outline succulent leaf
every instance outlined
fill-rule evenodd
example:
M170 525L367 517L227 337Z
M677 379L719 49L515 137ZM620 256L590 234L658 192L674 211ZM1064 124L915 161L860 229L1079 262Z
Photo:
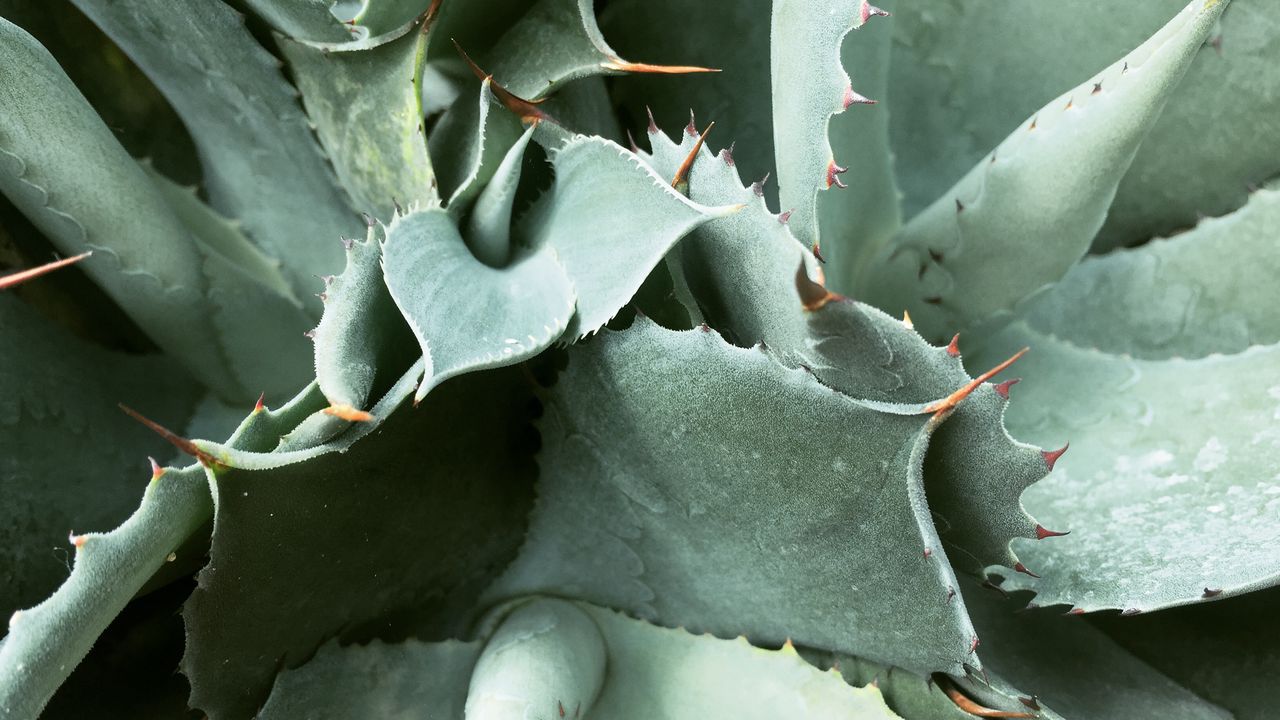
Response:
M443 638L459 631L480 588L517 548L531 500L531 466L525 448L527 390L518 371L475 375L440 387L425 406L391 415L378 431L346 451L263 471L228 470L215 475L216 512L210 561L184 611L189 641L182 668L192 683L192 704L214 717L251 715L265 701L277 668L300 665L331 637L366 640L385 632L388 614L401 618L393 624L427 638Z
M396 203L413 204L438 202L434 176L423 130L421 77L427 34L411 33L372 50L350 53L327 53L298 42L283 40L280 44L292 70L308 114L343 186L351 193L356 209L389 221Z
M926 337L938 340L959 329L974 328L983 333L1007 322L1017 305L1058 279L1088 250L1136 150L1227 4L1218 0L1195 0L1139 48L1082 84L1049 103L1020 126L950 190L908 223L875 262L866 296L884 309L907 309Z
M214 209L241 222L248 235L279 260L298 297L308 299L314 291L314 277L338 271L342 256L331 238L359 231L359 217L347 206L297 100L296 91L283 80L277 62L252 38L241 17L220 1L195 4L180 12L157 0L74 0L75 4L116 41L161 90L188 127L205 167L208 192ZM308 306L318 316L319 303Z
M561 336L574 313L574 288L550 247L524 251L503 268L489 267L469 251L451 217L441 209L420 210L394 220L387 230L383 264L386 284L395 302L420 343L425 362L425 374L414 396L420 402L433 387L458 374L515 364L540 352Z
M525 132L511 147L496 169L490 182L482 191L467 221L465 236L469 247L478 259L492 266L502 266L509 260L511 249L511 228L512 216L526 148L536 129L536 125L530 125Z
M1029 343L1038 348L1021 368L1028 378L1005 417L1011 430L1034 441L1072 442L1074 450L1061 458L1047 481L1028 491L1027 500L1049 527L1073 533L1050 544L1028 544L1018 549L1044 578L1031 583L1012 577L1010 587L1035 588L1039 605L1065 603L1086 611L1107 608L1144 611L1236 594L1273 584L1280 578L1280 557L1274 550L1277 530L1269 515L1277 503L1274 418L1280 345L1257 345L1240 350L1243 337L1257 331L1259 341L1276 343L1268 318L1251 324L1249 314L1228 310L1219 302L1247 289L1236 284L1267 251L1248 227L1266 214L1275 197L1269 190L1231 217L1207 223L1184 236L1088 261L1038 302L1031 313L991 341L978 362L1016 344ZM1201 251L1217 246L1219 268L1186 276ZM1143 296L1142 306L1078 301L1091 293L1098 298ZM1071 323L1058 322L1069 304L1078 314ZM1162 294L1143 295L1158 283Z
M961 600L948 593L956 584L932 525L923 494L921 463L935 422L927 416L882 413L827 389L802 370L787 370L761 351L732 348L711 331L666 331L640 317L628 331L607 333L572 351L568 370L550 393L544 419L539 499L522 553L488 594L493 600L533 593L571 596L625 610L654 621L722 635L743 633L761 643L797 642L858 653L924 672L978 662L972 651L973 634ZM649 389L619 404L617 393L640 383ZM815 417L822 423L821 447L813 447ZM794 447L811 447L813 451L796 456ZM909 608L894 598L913 597Z
M448 193L447 210L459 221L493 176L506 154L520 136L520 119L502 109L493 107L492 80L488 77L481 83L478 104L466 104L466 92L459 98L459 102L444 115L432 137L433 152L442 156L439 175L441 188ZM459 144L466 150L458 153Z
M374 707L384 716L391 709L431 706L442 720L462 719L464 698L468 717L559 717L561 707L566 718L613 718L620 720L659 717L675 720L728 716L750 720L779 717L854 720L890 720L899 717L889 711L876 687L856 688L846 685L837 673L823 673L804 662L790 646L775 651L752 647L745 639L725 640L657 627L600 607L551 599L535 599L520 605L486 638L470 642L376 644L343 648L329 642L310 663L281 675L265 709L265 718L299 716L322 718L368 714ZM568 651L585 647L598 654L599 670L609 669L597 696L581 702L570 694L553 692L551 683L579 681L571 666L588 659ZM499 688L510 713L488 713L476 695L491 687ZM546 674L548 682L515 688L516 681L536 674ZM405 677L404 667L426 669L430 680ZM497 673L498 661L512 664L508 673ZM516 704L517 699L527 701L527 709Z
M350 32L331 11L336 0L245 0L245 4L277 30L293 38L317 42L340 43L351 39Z
M841 60L841 42L848 32L861 29L870 18L885 13L864 0L777 0L773 3L770 38L771 79L775 159L778 174L780 210L792 213L792 226L798 239L807 246L819 241L817 206L819 192L843 183L838 176L846 161L834 157L827 135L830 118L855 104L864 104L869 101L854 91ZM875 37L876 42L887 47L890 35L885 31ZM862 40L860 31L851 43Z

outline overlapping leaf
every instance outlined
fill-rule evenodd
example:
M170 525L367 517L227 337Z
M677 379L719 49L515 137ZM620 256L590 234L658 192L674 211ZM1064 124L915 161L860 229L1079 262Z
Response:
M960 328L993 329L1008 321L1016 307L1045 286L1057 281L1087 250L1138 147L1227 4L1218 0L1195 0L1147 42L1091 79L1051 101L1028 119L944 195L908 223L875 262L865 297L892 313L908 309L925 336L939 341Z
M1273 251L1269 229L1277 194L1264 190L1233 216L1208 222L1183 236L1085 262L993 342L988 358L1016 344L1036 346L1022 371L1027 379L1006 417L1012 430L1033 440L1069 436L1073 447L1050 479L1027 494L1050 528L1073 531L1071 537L1020 550L1043 580L1017 579L1014 585L1038 590L1037 604L1071 604L1080 609L1150 610L1240 593L1275 583L1280 577L1275 511L1280 505L1275 414L1280 395L1276 380L1280 364L1280 336L1265 308L1274 305L1272 284L1237 284L1255 272L1263 273ZM1207 251L1216 259L1212 270L1196 259Z

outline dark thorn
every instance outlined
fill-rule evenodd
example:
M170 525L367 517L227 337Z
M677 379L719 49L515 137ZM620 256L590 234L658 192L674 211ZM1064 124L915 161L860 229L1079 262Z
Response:
M1100 82L1095 83L1093 88L1091 94L1095 95L1100 93L1102 90L1102 82L1098 81Z
M686 133L690 136L693 137L697 135L696 121L694 111L690 108L690 119L688 124L685 129Z
M678 187L686 180L687 176L703 145L706 137L715 126L715 122L712 120L699 136L693 147L677 170L677 172L671 183L672 187Z
M710 326L704 322L698 326L700 331L705 332L710 332L711 330Z
M265 392L262 392L255 405L253 412L256 413L260 412L266 409L264 404L265 396Z
M949 605L952 601L956 595L956 591L954 587L948 587L948 592L946 602Z
M367 227L370 228L374 227L375 221L373 217L366 213L361 212L361 215Z
M1038 123L1038 116L1036 116L1031 122L1028 129L1031 130L1036 130Z
M957 213L962 212L965 208L965 206L959 198L955 198L955 205Z
M733 156L733 152L736 146L736 141L729 146L721 150L720 156L727 166L733 167L735 163Z
M633 153L639 153L639 149L637 144L629 128L628 130L627 128L626 133L629 142L630 148Z
M646 111L648 119L648 123L647 132L651 135L656 134L658 130L651 108L646 105Z
M1202 597L1207 599L1208 598L1212 598L1219 595L1224 591L1221 589L1211 589L1205 586Z
M404 214L403 208L400 205L394 196L390 199L397 214L402 215Z
M1034 578L1040 578L1039 575L1031 571L1021 562L1016 562L1013 569L1018 572L1028 575Z
M820 309L833 300L842 300L842 296L830 292L821 284L813 281L808 274L805 262L801 259L795 277L796 288L804 310L811 312Z
M190 440L178 435L161 425L149 419L122 403L118 403L118 407L125 413L157 434L182 452L195 458L203 465L211 468L219 465L213 457L199 448Z
M1070 534L1070 531L1061 532L1049 530L1038 524L1035 527L1036 538L1042 540L1051 537L1055 537L1064 536Z
M1038 702L1038 696L1033 695L1029 697L1018 697L1019 701L1027 708L1037 711L1042 710Z
M930 558L932 554L932 552L931 548L924 548L923 553L923 557L926 558Z
M815 258L824 264L827 262L821 253L820 248L818 242L815 241L811 247L811 251Z
M1127 62L1127 60L1123 65L1121 73L1124 74L1128 72L1129 66Z
M1014 378L1002 382L996 385L994 389L999 396L1004 399L1009 399L1009 391L1012 386L1020 382L1021 378Z
M779 222L784 225L788 223L793 211L789 209L777 216Z
M1048 451L1042 450L1041 452L1049 472L1052 472L1059 458L1070 448L1069 442L1059 449L1054 451Z
M969 653L971 654L975 653L978 646L979 646L980 642L979 638L975 635L972 639L971 644L969 649Z

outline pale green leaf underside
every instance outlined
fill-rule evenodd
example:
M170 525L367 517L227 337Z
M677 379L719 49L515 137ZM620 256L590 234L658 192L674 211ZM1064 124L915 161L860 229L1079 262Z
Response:
M522 253L507 268L493 268L476 259L464 243L451 217L441 209L417 211L394 220L387 230L383 264L387 288L420 343L427 368L415 398L419 400L442 381L462 373L514 364L537 354L560 337L574 312L573 287L549 247Z
M920 468L932 425L928 416L892 415L873 410L824 387L803 370L787 370L762 351L733 348L709 331L670 332L639 318L629 331L605 334L573 351L568 368L549 395L544 420L539 500L525 548L490 594L494 599L536 592L574 597L630 611L660 623L722 634L742 633L759 642L795 641L855 652L926 672L978 662L971 653L972 631L959 598L950 596L956 583L925 506ZM818 441L811 430L819 422L824 427Z
M222 2L193 3L180 12L157 0L75 0L75 5L91 17L152 80L181 116L198 148L212 205L226 216L241 221L246 232L271 255L281 260L297 296L310 302L315 289L315 276L336 272L341 267L341 254L333 240L359 230L358 218L347 205L320 150L294 90L281 75L278 62L253 39L240 16ZM308 307L318 315L317 302Z
M422 122L419 77L420 65L425 59L425 34L413 33L371 50L349 53L327 53L297 42L282 40L280 45L288 59L308 113L341 183L353 198L356 208L384 220L390 220L396 204L430 203L438 200Z
M1119 182L1142 141L1227 3L1195 0L1146 43L1035 113L943 196L909 222L875 262L866 296L888 312L909 311L924 335L936 340L964 327L991 330L1008 321L1018 305L1044 287L1057 281L1087 250L1105 216Z
M780 718L859 720L896 719L875 687L852 688L836 673L822 672L805 662L792 649L764 650L752 646L742 638L727 640L654 626L586 603L533 599L517 606L486 641L431 643L410 640L398 645L340 646L328 643L310 663L279 676L263 717L336 718L358 716L418 718L421 708L430 707L438 720L462 720L464 703L469 717L561 717L583 720L637 720L655 718L686 720L721 717L761 720ZM585 699L555 689L558 683L570 688L592 669L604 676L602 686ZM575 668L594 656L597 667ZM536 678L544 682L534 685L519 683Z

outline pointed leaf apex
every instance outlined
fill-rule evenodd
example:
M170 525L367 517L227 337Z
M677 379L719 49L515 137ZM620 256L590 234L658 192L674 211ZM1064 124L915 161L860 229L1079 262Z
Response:
M265 402L265 392L259 394L260 395L256 402L253 411L254 415L255 414L262 412L266 409Z
M904 309L902 321L903 325L908 329L913 330L914 328L914 324L910 316L908 311Z
M153 481L158 479L165 474L166 469L158 464L158 462L152 457L148 456L151 472L151 480Z
M122 403L118 403L118 407L128 415L153 431L182 452L196 458L203 465L211 468L220 465L212 456L202 450L189 439L180 436Z
M817 260L824 264L827 262L821 253L819 244L816 240L811 247L811 252Z
M323 413L328 415L352 422L371 422L376 418L368 412L357 409L348 404L335 404L322 410Z
M37 267L3 276L0 276L0 290L4 290L56 270L78 262L92 255L91 251L74 256L51 262Z
M658 133L658 128L654 117L651 108L646 105L646 112L648 120L647 132L651 135L654 135Z
M1052 451L1048 451L1042 450L1041 453L1049 472L1052 472L1058 460L1069 448L1069 442L1059 449Z
M522 121L531 122L537 122L543 120L554 120L546 113L537 107L543 100L530 101L520 97L512 93L493 79L491 75L487 74L473 61L456 40L452 40L457 51L478 78L489 85L490 91L507 109L518 116Z
M992 377L1006 369L1030 350L1025 347L1008 359L973 380L946 398L925 408L923 412L939 415L950 412L963 400L976 389Z
M616 57L601 63L601 67L610 71L625 73L672 74L717 73L722 71L717 68L710 68L699 66L677 65L665 65L630 62Z

